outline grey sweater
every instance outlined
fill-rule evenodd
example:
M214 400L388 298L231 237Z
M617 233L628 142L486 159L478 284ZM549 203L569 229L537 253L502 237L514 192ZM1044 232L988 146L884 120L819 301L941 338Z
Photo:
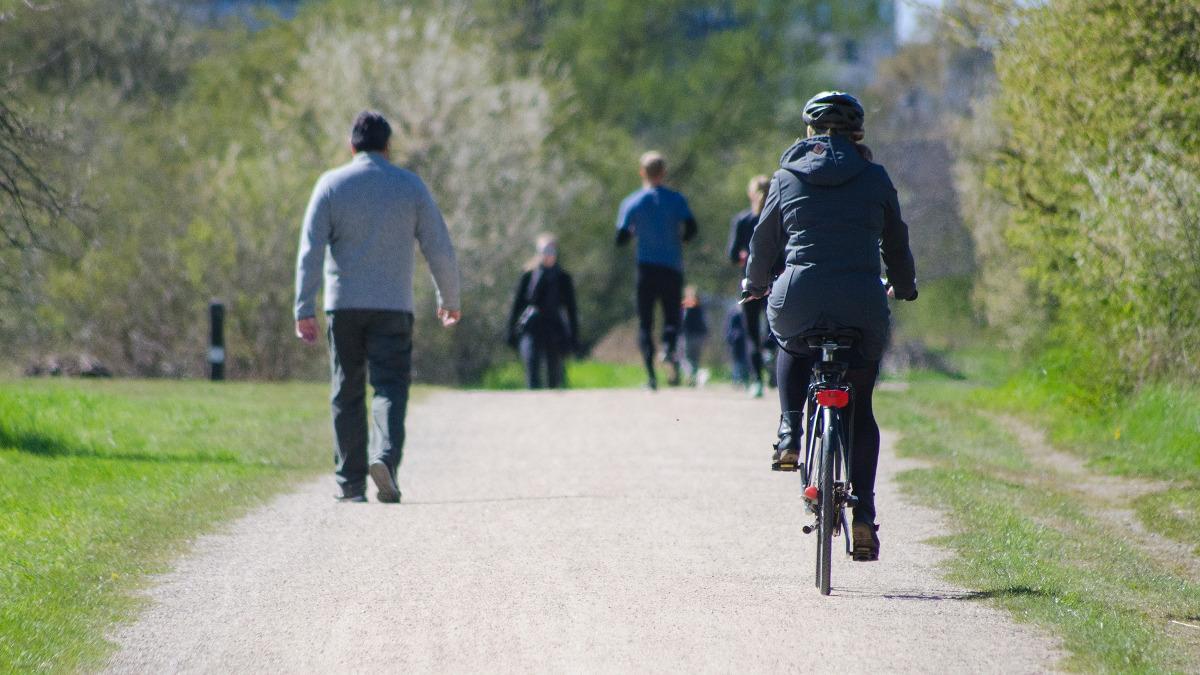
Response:
M359 152L348 164L324 173L316 183L304 219L297 261L295 315L297 319L315 316L315 297L321 286L323 264L325 310L364 309L414 311L412 279L414 260L414 241L418 243L433 275L439 306L453 310L460 309L459 278L454 249L441 214L426 186L416 174L395 166L378 153Z

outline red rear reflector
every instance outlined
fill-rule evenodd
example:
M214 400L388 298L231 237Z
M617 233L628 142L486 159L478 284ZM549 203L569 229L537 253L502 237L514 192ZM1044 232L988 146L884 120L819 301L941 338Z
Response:
M827 389L816 392L816 400L818 404L823 407L843 408L847 406L849 402L849 392L839 389Z
M814 502L818 501L819 495L819 489L815 486L810 485L803 490L804 498L809 501Z

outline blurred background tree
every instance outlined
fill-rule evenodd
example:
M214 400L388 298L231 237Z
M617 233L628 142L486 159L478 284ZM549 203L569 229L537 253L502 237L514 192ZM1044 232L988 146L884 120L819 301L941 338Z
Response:
M6 10L0 56L34 115L63 140L60 155L45 160L63 175L52 186L92 207L73 221L89 226L73 237L70 258L21 261L21 292L6 302L29 310L4 336L23 350L84 349L127 374L172 376L203 372L204 306L215 296L230 304L230 373L245 377L317 376L326 365L290 338L291 271L298 223L308 191L320 172L346 159L346 126L357 110L370 106L384 111L396 124L396 160L426 178L446 213L465 265L467 319L454 335L428 329L432 298L422 280L417 374L425 380L471 382L502 355L503 310L538 231L561 233L565 260L579 281L586 342L593 342L631 314L631 260L612 246L612 223L619 198L637 187L636 156L651 145L669 153L675 184L689 194L704 228L700 246L689 254L690 276L715 291L731 292L736 281L723 256L728 217L741 207L747 177L771 169L778 152L796 133L797 108L827 66L820 45L807 37L843 19L814 2L499 3L434 1L384 5L350 0L275 4L253 12L254 3L187 3L141 0L127 3L56 2L44 6L18 3ZM847 36L874 23L845 19ZM880 17L879 3L863 2L868 17Z
M928 302L900 317L936 347L953 347L985 331L1084 379L1104 363L1108 392L1129 381L1198 371L1198 138L1196 5L1182 0L1131 2L944 0L910 39L896 40L896 3L890 1L472 0L258 2L165 0L17 2L0 3L0 272L0 337L15 360L55 351L89 351L125 375L195 375L204 372L205 307L214 296L229 303L231 375L272 378L323 376L324 358L290 338L292 267L301 210L318 174L346 160L346 126L359 108L378 107L395 123L396 161L421 173L446 212L466 268L466 322L454 333L431 330L432 294L421 272L417 374L423 380L469 383L506 356L501 339L505 307L538 231L560 233L564 263L577 277L586 344L593 344L632 316L632 255L611 245L618 200L638 186L635 158L648 147L667 153L673 185L690 197L702 234L687 253L688 278L711 297L731 297L738 281L724 254L729 218L744 206L747 178L776 169L778 155L803 129L800 106L815 91L833 87L861 93L868 110L868 140L900 189ZM1054 356L1056 344L1072 344L1071 354Z

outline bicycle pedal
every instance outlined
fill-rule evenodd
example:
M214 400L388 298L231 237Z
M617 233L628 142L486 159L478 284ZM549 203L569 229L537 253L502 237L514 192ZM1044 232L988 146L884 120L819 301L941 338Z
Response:
M789 462L785 463L786 462L772 461L771 471L790 472L795 472L799 469L800 465L796 463Z

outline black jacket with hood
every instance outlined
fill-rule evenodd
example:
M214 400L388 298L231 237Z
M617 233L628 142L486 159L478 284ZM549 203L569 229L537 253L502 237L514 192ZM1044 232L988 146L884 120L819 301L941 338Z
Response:
M578 324L576 300L572 277L557 265L550 267L538 266L524 272L521 277L515 294L508 321L508 342L514 346L523 334L533 334L547 346L566 351L573 347L578 337Z
M793 338L813 328L858 328L864 335L857 351L867 360L879 360L886 346L890 317L885 288L880 279L880 254L897 298L910 299L916 296L915 267L908 240L908 229L901 216L895 188L884 168L865 159L851 139L838 135L801 139L781 156L781 169L774 174L761 217L752 235L746 273L748 290L757 295L770 289L767 314L772 331L789 351L806 355L810 350ZM771 268L781 250L786 254L786 268L772 285Z

